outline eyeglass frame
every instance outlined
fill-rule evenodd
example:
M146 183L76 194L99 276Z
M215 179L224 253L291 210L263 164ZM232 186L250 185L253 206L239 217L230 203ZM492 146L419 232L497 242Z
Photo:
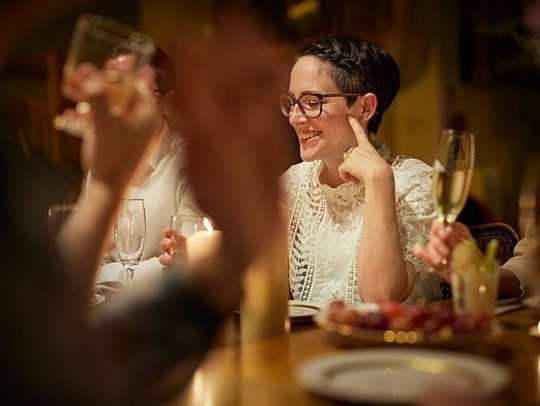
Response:
M304 92L297 98L290 93L280 95L280 107L283 114L287 117L291 117L294 104L298 106L303 116L308 119L314 119L320 117L322 113L323 109L323 99L330 97L341 97L362 96L367 93L328 93L308 92ZM303 105L298 101L305 96L316 96L319 101L319 111L317 115L313 116L309 116L306 112ZM292 104L288 115L284 110L281 102L284 98L288 98L292 99Z

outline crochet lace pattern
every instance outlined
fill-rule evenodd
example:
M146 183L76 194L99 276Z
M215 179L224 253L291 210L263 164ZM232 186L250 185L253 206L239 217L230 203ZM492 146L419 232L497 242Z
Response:
M289 284L294 299L326 302L339 299L349 303L362 302L357 288L356 251L363 232L365 184L344 183L335 188L320 183L319 178L324 165L322 161L300 163L293 166L282 176L282 190L288 209ZM439 278L428 271L425 264L412 253L414 243L427 243L431 222L435 216L431 195L431 168L420 160L394 155L385 145L377 145L379 154L391 165L395 179L395 198L400 237L404 258L414 266L416 274L415 285L406 302L416 302L440 299ZM384 255L384 249L381 250L373 255Z

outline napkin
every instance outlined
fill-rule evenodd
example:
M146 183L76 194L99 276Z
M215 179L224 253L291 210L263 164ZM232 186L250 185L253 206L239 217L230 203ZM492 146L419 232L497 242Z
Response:
M116 262L101 265L96 277L95 282L97 290L106 289L120 289L127 286L127 276L123 264ZM139 265L135 267L135 282L137 283L161 274L162 265L161 265L156 257L142 261Z

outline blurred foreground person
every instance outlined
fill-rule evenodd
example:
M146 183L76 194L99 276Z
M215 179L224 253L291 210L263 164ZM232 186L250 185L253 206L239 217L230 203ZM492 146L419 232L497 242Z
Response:
M59 236L61 261L37 219L44 216L34 210L39 197L31 194L43 181L11 153L1 163L1 197L0 216L4 229L0 246L3 269L1 273L0 352L3 378L0 399L6 402L50 404L155 404L163 401L185 384L202 359L224 314L228 314L239 301L240 283L244 268L275 235L278 214L277 185L284 142L275 131L276 110L260 108L271 100L259 91L263 87L272 93L283 84L275 82L282 68L270 55L265 41L242 21L233 20L219 26L214 37L205 41L193 41L181 50L180 60L194 60L193 70L182 76L179 88L190 105L185 110L189 117L193 109L199 113L183 123L197 136L186 140L190 155L187 170L200 205L210 213L223 231L223 247L215 256L199 264L189 278L182 272L172 273L150 286L89 311L89 295L94 275L117 207L139 163L144 161L159 132L158 115L146 82L137 83L133 103L123 116L114 119L107 113L100 76L97 72L78 70L70 84L82 99L91 102L96 137L89 160L93 179L79 208L67 221ZM230 87L238 90L241 103L235 103L234 116L218 102L230 98Z
M500 266L499 298L520 297L533 294L537 287L537 279L534 271L537 265L531 248L534 244L527 235L519 241L514 250L514 256ZM469 229L463 224L458 222L445 226L437 221L433 221L429 235L429 242L425 245L420 244L414 247L415 254L432 267L444 279L450 283L450 272L449 263L454 246L460 241L473 239Z

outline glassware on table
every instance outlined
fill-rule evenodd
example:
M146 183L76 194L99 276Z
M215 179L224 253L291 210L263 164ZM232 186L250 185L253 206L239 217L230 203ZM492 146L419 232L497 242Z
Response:
M432 195L438 222L445 224L449 224L454 222L464 206L468 195L474 166L475 150L474 135L469 132L450 129L443 129L438 142L436 153L433 174Z
M127 277L128 284L132 284L134 279L134 269L140 262L143 254L146 236L146 229L145 208L143 199L124 199L117 211L114 230L114 237L117 254L120 261L123 264Z
M199 215L172 215L170 221L170 227L174 230L176 235L172 236L173 245L171 248L171 254L175 263L183 265L187 264L187 240L182 244L181 240L182 238L186 239L198 231L206 230L207 228L204 223L204 217Z
M69 78L77 67L82 64L92 67L102 73L104 86L110 114L114 116L121 116L129 105L133 92L133 83L136 76L149 61L155 50L155 45L151 38L132 28L114 20L97 15L85 14L77 19L63 71L63 81L62 90L65 97L73 99L70 89L67 85Z
M497 261L494 261L487 266L483 263L481 266L470 263L465 264L460 267L454 265L451 274L452 299L454 312L459 315L482 312L489 315L493 315L495 310L498 293L499 280L500 278L499 265Z

